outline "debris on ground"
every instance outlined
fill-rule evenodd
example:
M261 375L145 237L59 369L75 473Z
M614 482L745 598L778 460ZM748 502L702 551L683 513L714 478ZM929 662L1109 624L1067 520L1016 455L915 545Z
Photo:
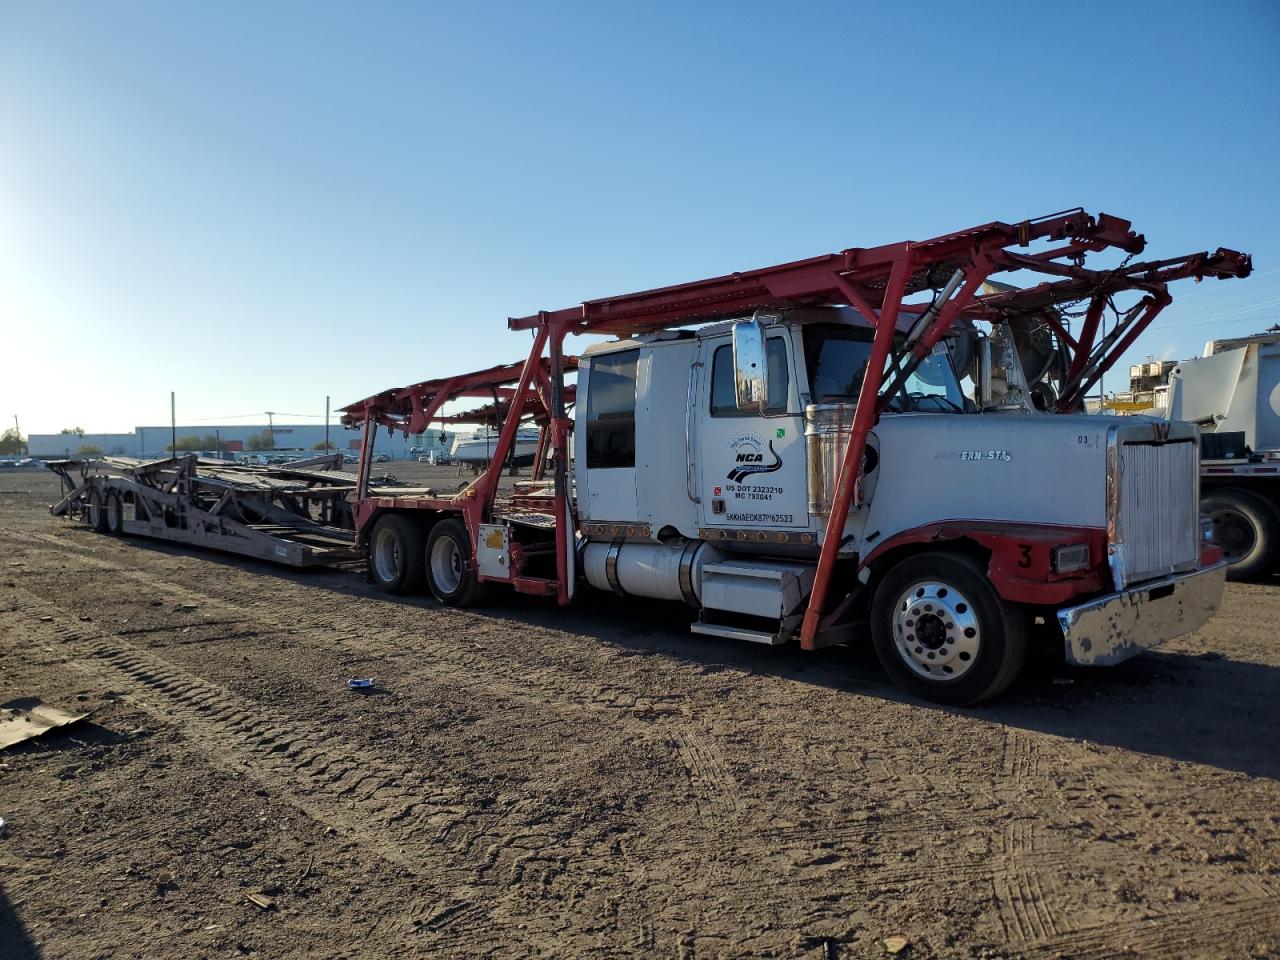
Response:
M896 955L901 953L908 947L909 942L906 938L899 936L890 936L883 939L884 948L890 955Z
M42 735L52 730L76 723L88 717L90 713L71 713L45 704L37 698L23 698L0 705L0 750Z
M276 903L274 899L263 894L254 892L250 892L245 895L247 900L265 911L276 909Z

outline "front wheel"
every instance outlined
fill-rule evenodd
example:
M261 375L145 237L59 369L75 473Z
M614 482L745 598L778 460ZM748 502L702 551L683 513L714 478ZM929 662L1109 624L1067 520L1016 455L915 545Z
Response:
M889 571L875 592L871 616L873 640L878 659L892 680L904 690L925 699L952 705L972 704L997 696L1013 682L1025 662L1028 644L1026 617L1002 600L977 564L961 554L927 553L906 558Z
M428 583L432 594L441 603L449 606L464 607L475 604L484 597L484 585L479 580L472 561L471 542L464 525L457 517L440 521L433 527L428 538L426 554Z

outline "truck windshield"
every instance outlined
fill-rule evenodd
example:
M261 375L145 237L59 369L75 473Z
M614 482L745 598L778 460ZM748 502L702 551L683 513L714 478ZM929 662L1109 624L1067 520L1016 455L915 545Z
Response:
M872 345L872 330L865 328L815 323L804 328L805 357L812 403L856 401L862 385ZM902 389L888 404L890 411L965 412L964 397L958 380L944 349L940 349L924 360L907 380Z

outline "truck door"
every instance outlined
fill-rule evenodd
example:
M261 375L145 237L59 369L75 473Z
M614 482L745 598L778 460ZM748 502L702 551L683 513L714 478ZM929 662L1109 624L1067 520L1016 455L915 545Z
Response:
M695 411L698 428L699 522L703 527L765 530L808 527L807 482L803 428L793 367L790 337L783 328L775 328L766 338L769 390L767 416L739 413L735 402L733 350L730 338L709 338L701 344L702 375L698 392L700 409Z
M577 455L577 462L585 480L585 499L580 492L585 520L634 522L638 516L636 477L636 389L640 350L635 349L597 355L590 358L583 444Z

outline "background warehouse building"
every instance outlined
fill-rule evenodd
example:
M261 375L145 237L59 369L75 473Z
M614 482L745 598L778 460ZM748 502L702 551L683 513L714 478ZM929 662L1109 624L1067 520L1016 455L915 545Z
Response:
M84 447L95 448L103 454L149 459L162 457L168 454L172 436L171 426L137 426L132 433L87 433L29 434L29 456L47 459L73 457ZM246 425L222 425L176 426L180 450L184 439L199 441L212 436L220 441L226 454L232 456L251 451L251 441L268 434L268 426L261 424ZM411 448L415 453L451 448L455 434L438 430L407 438L398 433L388 437L387 430L379 430L375 450L397 459L407 457ZM276 450L310 451L325 440L324 424L277 424L269 430ZM332 424L329 429L329 442L334 450L360 451L362 432Z

